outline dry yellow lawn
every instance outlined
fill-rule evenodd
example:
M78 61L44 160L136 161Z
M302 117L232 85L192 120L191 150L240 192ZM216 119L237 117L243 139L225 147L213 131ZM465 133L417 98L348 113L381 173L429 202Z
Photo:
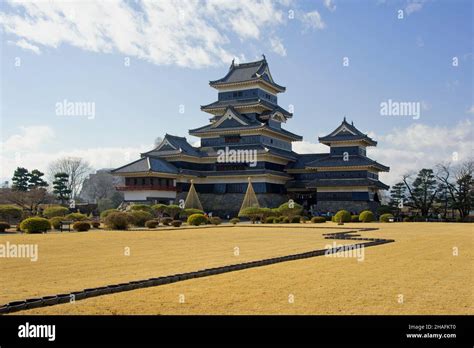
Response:
M322 237L323 233L331 232L331 229L309 229L283 228L279 230L232 227L220 227L147 231L95 231L84 233L62 233L23 235L0 235L0 243L31 244L38 244L39 259L35 262L22 258L0 258L0 304L15 300L81 290L87 288L132 281L226 265L324 248L329 242ZM237 246L239 255L234 256Z
M397 242L365 249L365 260L360 262L353 258L319 257L282 263L150 288L93 298L77 302L21 312L18 314L474 314L473 303L473 226L465 224L421 223L373 224L346 224L345 227L380 227L380 231L364 232L362 236L393 238ZM97 276L109 283L111 279L129 280L155 275L158 267L167 267L168 273L202 268L201 263L211 266L222 265L234 261L233 246L241 246L241 252L248 250L254 258L319 248L332 241L322 239L321 234L328 231L295 227L290 229L236 227L170 232L159 238L157 232L145 232L125 238L133 249L144 253L135 262L109 250L123 248L123 241L117 241L118 231L104 235L82 234L97 238L75 237L74 250L63 250L69 243L57 243L58 238L67 239L73 235L51 237L50 246L43 249L43 258L59 252L64 256L49 264L52 268L59 260L67 261L67 254L94 260L92 266L86 261L68 261L66 269L51 269L57 283L47 285L48 274L35 275L31 270L8 281L9 286L15 284L17 296L7 296L17 299L32 291L29 287L57 289L71 290L72 285L90 285ZM71 264L87 268L83 273L71 273ZM30 263L16 264L16 272ZM84 246L95 245L95 251L86 251ZM12 271L13 264L6 268L9 275ZM453 248L458 248L458 256L453 255ZM97 256L97 250L107 255ZM324 226L337 226L327 222ZM105 284L94 280L98 286ZM119 271L124 265L127 271ZM36 279L22 278L28 275ZM73 286L72 289L87 287ZM176 251L181 250L179 258Z

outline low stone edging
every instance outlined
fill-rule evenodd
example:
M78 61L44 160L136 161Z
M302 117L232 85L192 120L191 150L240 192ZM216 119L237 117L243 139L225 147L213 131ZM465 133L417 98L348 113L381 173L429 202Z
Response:
M27 299L22 301L14 301L0 306L0 315L30 309L66 303L109 294L168 284L191 279L204 277L246 269L265 266L278 263L308 258L320 256L330 253L338 253L337 247L329 249L321 249L295 254L242 263L223 266L196 271L160 277L109 285L96 288L88 288L83 290L38 298ZM358 245L368 247L394 242L396 240L390 239L355 237L361 235L352 235L352 233L378 230L378 228L365 228L361 229L345 228L350 230L348 231L323 234L325 239L335 239L365 241L364 243L351 244L350 246ZM339 230L342 228L332 227Z

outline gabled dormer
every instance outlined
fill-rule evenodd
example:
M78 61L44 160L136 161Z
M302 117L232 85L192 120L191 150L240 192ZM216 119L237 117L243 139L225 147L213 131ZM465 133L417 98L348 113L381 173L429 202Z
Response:
M150 151L141 154L142 157L149 156L163 156L177 154L183 154L195 157L200 157L201 155L198 149L194 147L188 143L185 137L180 137L166 134L164 138L155 148Z
M225 113L213 122L211 128L229 128L249 126L251 124L251 120L242 115L231 106L229 106L225 111Z
M273 79L268 64L264 55L262 55L263 59L255 62L244 63L238 64L233 60L227 74L223 78L209 82L210 86L219 90L220 91L228 91L238 89L243 89L249 86L259 87L276 95L277 93L284 92L286 88L277 84Z
M358 130L353 124L354 123L349 124L344 116L342 123L332 132L328 135L318 138L320 142L326 145L331 146L357 146L359 145L364 147L369 146L376 146L377 142L372 139L367 135Z
M356 128L353 123L348 123L344 116L342 123L332 132L328 135L319 138L319 141L324 144L330 146L330 154L333 156L355 156L353 155L362 156L366 156L366 146L376 146L377 142L372 139L366 134L363 133Z

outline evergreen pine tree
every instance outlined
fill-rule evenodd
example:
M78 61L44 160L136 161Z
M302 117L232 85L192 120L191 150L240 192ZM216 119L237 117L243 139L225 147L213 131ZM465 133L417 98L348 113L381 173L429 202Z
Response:
M43 179L44 173L43 173L36 169L34 169L30 174L29 183L28 185L29 189L36 188L44 188L48 186L47 182Z
M18 167L15 171L13 176L12 179L12 187L14 190L21 191L28 191L29 186L30 174L26 168Z
M71 191L68 187L69 175L66 173L56 173L54 177L56 178L53 182L53 192L59 200L63 203L69 199L71 192Z

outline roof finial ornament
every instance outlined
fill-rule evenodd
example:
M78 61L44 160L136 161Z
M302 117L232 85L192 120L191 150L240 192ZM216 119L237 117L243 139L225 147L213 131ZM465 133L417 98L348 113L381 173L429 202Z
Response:
M344 118L343 121L346 122L346 116L344 114Z
M229 68L233 68L235 64L235 58L232 59L231 67Z
M262 57L265 62L266 58L264 54L262 54Z
M351 120L351 125L354 126L353 120L352 122Z

